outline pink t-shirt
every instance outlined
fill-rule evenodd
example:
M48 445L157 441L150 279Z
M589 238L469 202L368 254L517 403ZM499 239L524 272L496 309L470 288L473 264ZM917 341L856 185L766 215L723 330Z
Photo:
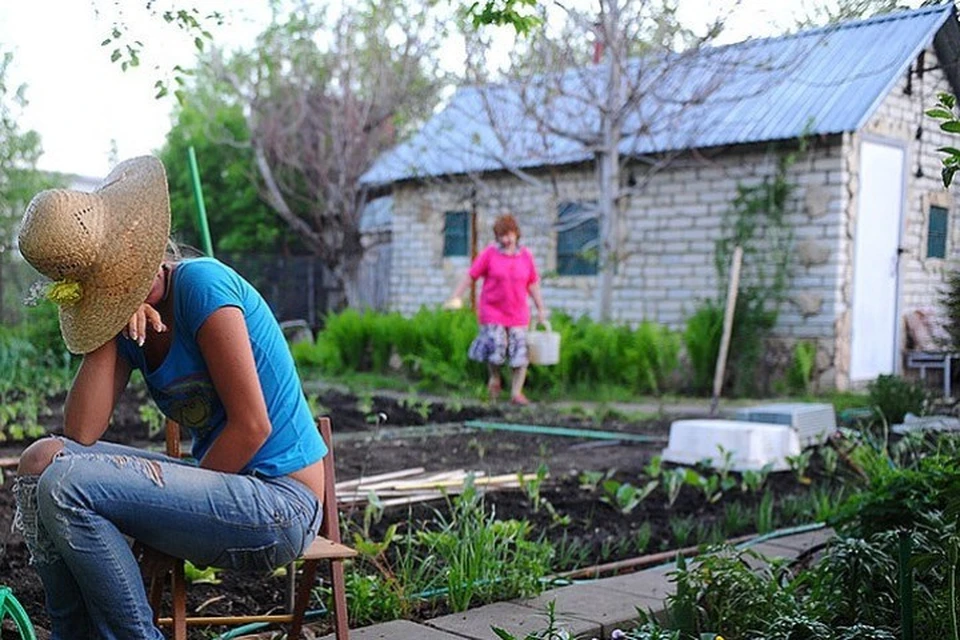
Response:
M529 286L537 282L539 278L532 255L527 248L521 247L514 255L508 255L501 252L496 245L490 245L478 256L471 266L469 273L474 280L484 278L478 306L478 317L480 324L493 324L509 327L528 326L530 321L530 313L527 300Z

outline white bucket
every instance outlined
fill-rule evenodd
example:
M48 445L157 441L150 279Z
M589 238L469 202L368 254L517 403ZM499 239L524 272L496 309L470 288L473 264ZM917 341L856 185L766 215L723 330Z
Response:
M552 331L549 321L543 323L545 331L538 330L535 323L527 333L528 358L531 364L540 365L554 365L558 363L560 358L560 333Z

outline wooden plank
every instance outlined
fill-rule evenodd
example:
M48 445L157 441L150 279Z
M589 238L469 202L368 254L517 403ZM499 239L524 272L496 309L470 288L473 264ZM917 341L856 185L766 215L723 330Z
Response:
M418 481L407 481L405 482L399 482L393 487L396 489L413 489L437 487L444 487L461 486L466 482L452 481L444 481L433 483ZM518 482L518 474L502 474L502 475L486 477L476 477L473 482L475 486L497 485L510 482ZM537 474L531 473L523 475L524 481L528 481L537 478Z
M743 253L742 247L737 245L733 254L721 340L715 371L713 390L710 408L710 416L716 416L724 377L729 346L732 333L733 322L738 292Z
M358 478L336 483L336 488L338 492L350 488L366 483L380 482L379 481L416 475L425 471L421 466L417 468L412 468L399 471L380 474L366 477L362 476Z

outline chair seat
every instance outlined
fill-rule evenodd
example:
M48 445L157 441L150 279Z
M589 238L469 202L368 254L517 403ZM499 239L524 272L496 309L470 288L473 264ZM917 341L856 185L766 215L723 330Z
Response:
M317 536L310 546L305 551L300 557L300 559L307 560L332 559L343 559L357 556L357 552L353 549L341 544L320 536Z

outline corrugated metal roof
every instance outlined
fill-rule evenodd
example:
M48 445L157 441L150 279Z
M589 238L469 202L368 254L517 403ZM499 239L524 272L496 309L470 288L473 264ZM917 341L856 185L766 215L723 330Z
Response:
M769 39L761 39L655 60L632 60L625 72L632 80L623 86L642 87L624 119L621 153L630 155L793 138L804 133L827 134L857 130L953 13L951 3L900 12ZM365 184L386 184L406 179L580 162L592 158L590 139L596 138L601 119L593 96L603 94L608 68L604 64L534 77L526 83L460 87L444 110L431 117L418 133L380 157L362 179Z

